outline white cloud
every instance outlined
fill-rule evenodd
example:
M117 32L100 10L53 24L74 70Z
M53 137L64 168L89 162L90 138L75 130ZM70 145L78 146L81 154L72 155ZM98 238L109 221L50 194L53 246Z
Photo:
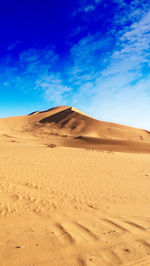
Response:
M54 102L52 103L54 104L66 104L68 99L68 92L70 95L71 91L71 88L67 87L63 82L62 77L61 79L60 74L56 74L52 73L52 74L39 77L41 78L37 80L36 79L36 84L35 89L43 90L46 100Z

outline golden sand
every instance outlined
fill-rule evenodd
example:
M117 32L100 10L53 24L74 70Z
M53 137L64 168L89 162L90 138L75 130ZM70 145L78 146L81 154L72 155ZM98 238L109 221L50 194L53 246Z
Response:
M1 227L0 242L0 265L5 266L46 266L74 266L78 265L97 266L119 265L146 266L150 265L150 144L150 135L148 131L128 127L111 123L99 121L85 115L77 110L66 106L62 106L43 112L36 112L28 116L0 119L0 223Z

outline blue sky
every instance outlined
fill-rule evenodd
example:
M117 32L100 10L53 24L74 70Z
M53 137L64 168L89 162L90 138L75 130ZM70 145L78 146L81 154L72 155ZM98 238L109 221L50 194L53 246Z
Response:
M29 113L36 110L44 110L54 106L63 105L74 106L100 120L109 121L147 129L150 130L150 2L146 0L76 0L58 1L38 0L34 1L30 0L1 0L0 6L0 117L28 114Z

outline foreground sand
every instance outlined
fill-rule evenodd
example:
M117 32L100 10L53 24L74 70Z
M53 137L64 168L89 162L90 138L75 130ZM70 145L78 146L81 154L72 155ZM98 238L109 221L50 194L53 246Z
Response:
M5 266L16 266L45 265L50 266L95 265L99 266L108 265L133 265L135 266L150 265L150 154L121 153L62 147L50 148L44 145L33 142L20 142L1 140L0 143L0 225L1 229L0 240L0 265Z

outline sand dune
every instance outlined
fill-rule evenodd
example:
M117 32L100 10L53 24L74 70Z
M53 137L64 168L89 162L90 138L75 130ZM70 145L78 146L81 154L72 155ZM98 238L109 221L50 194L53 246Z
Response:
M129 266L150 266L150 214L149 210L150 198L149 188L150 184L150 135L148 131L96 120L74 108L66 106L61 106L42 112L38 111L26 116L0 119L0 223L1 227L0 242L0 265L5 266L57 266L96 266L115 266L120 265Z
M4 138L4 136L9 135L13 137L27 138L32 140L34 139L38 142L43 143L45 140L45 144L51 140L55 142L59 146L78 147L99 149L115 151L138 152L150 152L150 132L148 131L121 125L113 123L105 122L97 120L83 113L78 109L67 106L60 106L41 112L37 111L32 113L27 116L8 118L0 120L0 129L1 133L0 138Z

